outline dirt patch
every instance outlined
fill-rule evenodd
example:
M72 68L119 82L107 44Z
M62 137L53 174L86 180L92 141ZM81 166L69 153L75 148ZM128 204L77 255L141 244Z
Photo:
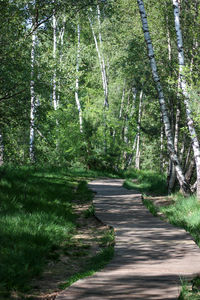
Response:
M66 283L67 279L79 272L82 272L87 264L90 258L96 255L102 249L102 242L101 240L106 233L110 228L101 223L95 216L86 217L85 213L91 205L91 203L85 204L75 203L74 208L75 212L77 215L77 230L71 241L65 241L60 249L54 251L53 253L54 259L49 260L44 271L41 276L31 281L31 288L28 294L13 292L10 299L17 300L21 299L38 300L54 300L59 292L63 289L59 287Z

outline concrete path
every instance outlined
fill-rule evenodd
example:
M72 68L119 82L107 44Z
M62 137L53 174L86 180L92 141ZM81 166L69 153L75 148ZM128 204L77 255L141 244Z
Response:
M122 187L123 181L116 179L109 179L107 180L97 180L90 183L90 188L97 192L94 201L95 208L97 216L105 223L114 227L116 235L115 255L112 261L102 271L98 272L93 276L78 281L66 290L57 296L56 300L104 300L111 299L115 300L124 299L124 300L135 299L139 300L150 299L177 299L180 291L180 277L187 277L199 273L200 275L200 251L189 235L184 230L178 229L162 221L158 218L152 216L143 205L141 199L141 195Z

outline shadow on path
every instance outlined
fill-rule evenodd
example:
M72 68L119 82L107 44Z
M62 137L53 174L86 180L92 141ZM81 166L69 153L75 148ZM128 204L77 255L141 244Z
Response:
M141 195L135 192L122 187L123 181L118 179L108 179L106 180L97 180L90 183L89 187L96 192L94 203L97 217L105 223L114 227L116 236L115 255L113 259L109 265L101 271L92 276L76 282L69 288L57 296L56 300L63 300L88 299L92 300L121 299L153 299L177 299L180 291L180 277L190 277L196 274L200 273L200 250L189 235L184 230L176 228L169 224L162 221L158 218L152 216L143 205L141 199Z

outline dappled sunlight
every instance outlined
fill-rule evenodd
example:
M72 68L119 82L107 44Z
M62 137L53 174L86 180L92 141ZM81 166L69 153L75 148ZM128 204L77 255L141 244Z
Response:
M182 229L177 228L153 216L143 205L141 195L131 190L128 190L122 187L123 180L112 180L96 180L89 184L90 188L96 192L94 202L95 210L97 217L107 224L114 227L115 231L115 254L113 259L105 269L93 276L77 282L57 297L56 300L75 299L127 299L158 299L162 300L167 299L177 299L180 292L180 277L189 277L200 272L200 250L192 239L191 236Z

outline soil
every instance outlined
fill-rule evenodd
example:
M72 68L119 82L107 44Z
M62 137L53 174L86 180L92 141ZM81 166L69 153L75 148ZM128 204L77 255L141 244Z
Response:
M11 300L19 300L23 299L36 300L54 300L59 293L63 290L59 285L65 284L68 279L73 275L84 270L84 267L89 259L94 256L100 251L101 247L101 239L110 228L99 221L95 216L91 216L87 218L84 216L84 212L88 209L91 203L87 204L83 204L75 203L75 212L78 216L77 221L78 226L77 227L76 233L73 237L73 244L65 247L64 243L62 248L54 252L54 256L58 258L49 261L42 275L38 278L34 279L31 283L31 288L29 293L25 294L13 292L11 296Z

